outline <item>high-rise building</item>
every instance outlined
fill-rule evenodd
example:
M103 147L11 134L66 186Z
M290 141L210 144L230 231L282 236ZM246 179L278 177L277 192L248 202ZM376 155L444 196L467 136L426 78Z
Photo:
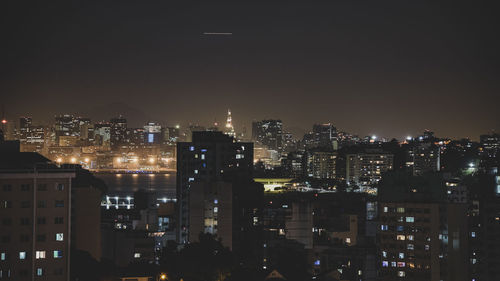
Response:
M470 211L467 217L470 223L469 242L470 240L468 265L463 266L470 268L471 273L470 280L483 280L490 281L497 280L500 275L500 245L500 241L498 238L500 235L500 175L497 169L493 168L486 173L481 173L475 177L474 181L469 185ZM463 219L463 217L458 218Z
M55 124L54 126L56 139L56 143L59 143L59 137L62 136L68 136L79 137L80 135L80 122L78 118L76 118L72 115L64 114L66 115L60 115L55 117Z
M86 141L91 142L89 143L93 142L94 138L94 127L92 123L90 118L81 118L79 119L80 133L80 139Z
M122 116L120 116L116 118L111 118L110 123L111 128L110 129L111 145L114 149L115 148L126 143L127 131L127 120Z
M21 117L19 121L19 128L18 137L21 143L26 142L28 135L31 131L32 123L32 118L30 117Z
M481 147L485 155L490 158L494 158L500 155L500 134L494 133L490 134L480 136L480 141Z
M346 159L346 180L348 184L354 184L363 187L372 187L376 185L381 178L383 173L393 169L393 155L378 149L366 149L365 151L354 154L347 154Z
M36 153L16 153L3 154L0 158L0 220L3 224L0 228L0 277L12 280L69 280L70 250L75 249L87 251L96 259L100 259L100 219L99 206L102 184L87 171L75 166L69 166L59 167L50 163L47 159Z
M305 153L306 157L305 161L306 175L310 177L321 179L336 179L336 166L337 152L331 151L322 151L315 149L317 150L310 150Z
M468 248L470 236L467 223L467 202L457 201L450 191L456 188L452 181L444 181L441 175L428 175L424 177L412 177L404 171L400 171L385 175L380 187L378 196L379 204L379 221L378 240L380 264L379 275L384 280L429 280L433 281L446 280L471 280L469 270L469 253Z
M254 121L252 124L252 140L260 144L264 145L273 150L280 151L283 149L283 137L282 120L263 120L261 121Z
M189 223L190 221L189 238L189 242L196 242L200 233L208 233L217 236L225 247L232 249L233 243L233 209L232 205L233 201L233 187L232 183L226 182L193 182L190 187L189 210Z
M96 145L103 146L110 146L111 134L111 125L108 123L98 123L94 125L94 141Z
M181 142L177 143L177 200L179 211L179 219L178 242L183 243L188 242L189 236L189 208L190 188L193 183L203 183L232 182L237 179L251 179L253 164L253 143L236 142L233 138L220 132L204 131L206 132L193 132L193 138L192 142Z
M439 146L434 145L429 142L425 143L417 143L413 145L410 152L412 161L412 165L413 175L422 175L429 172L436 172L440 170L440 150Z
M232 115L230 109L228 109L227 117L225 126L224 131L224 133L232 137L235 137L236 135L233 125L232 120Z
M160 124L155 122L148 122L144 127L146 137L145 139L148 144L157 144L161 143L162 138L161 134L162 130L162 128Z

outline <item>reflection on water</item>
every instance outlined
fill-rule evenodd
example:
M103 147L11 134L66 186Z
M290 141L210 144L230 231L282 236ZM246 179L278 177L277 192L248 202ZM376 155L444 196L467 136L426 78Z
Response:
M140 189L145 189L156 194L159 197L175 197L176 181L176 176L175 172L165 172L167 173L149 174L131 174L95 173L95 176L103 180L108 185L108 195L127 196Z

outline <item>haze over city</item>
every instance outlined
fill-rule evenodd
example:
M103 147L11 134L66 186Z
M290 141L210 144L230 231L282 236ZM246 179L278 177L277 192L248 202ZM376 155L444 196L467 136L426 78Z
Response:
M30 114L36 120L50 121L55 114L67 113L82 114L118 102L136 109L155 121L178 123L211 123L215 119L224 121L226 108L233 109L236 129L249 128L252 120L263 118L281 118L286 126L305 133L313 123L333 122L340 128L362 135L374 134L398 138L430 129L443 136L476 138L483 133L500 129L498 67L500 63L498 52L500 46L496 31L498 20L493 8L479 3L455 3L449 7L432 1L403 2L399 1L310 3L305 7L302 2L284 4L280 2L218 3L141 3L134 1L121 1L119 7L114 3L101 1L34 3L28 5L9 0L1 11L3 43L0 47L2 54L0 90L8 119ZM225 37L207 33L231 33Z

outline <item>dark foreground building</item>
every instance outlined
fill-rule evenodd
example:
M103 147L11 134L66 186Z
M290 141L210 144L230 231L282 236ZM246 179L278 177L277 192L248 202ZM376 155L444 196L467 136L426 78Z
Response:
M87 171L76 165L58 166L36 153L8 152L4 150L0 155L0 278L10 280L69 280L70 256L73 249L86 251L94 258L99 260L101 255L100 226L100 197L105 185Z

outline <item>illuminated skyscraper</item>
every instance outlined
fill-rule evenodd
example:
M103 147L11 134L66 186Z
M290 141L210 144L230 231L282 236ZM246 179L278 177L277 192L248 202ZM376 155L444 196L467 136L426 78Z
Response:
M224 133L232 137L235 137L235 133L234 128L232 122L232 118L230 109L228 109L228 112L227 119L224 131Z
M282 120L263 120L261 121L257 121L252 123L252 139L260 144L262 144L273 150L281 151L283 147L283 143Z
M116 118L112 118L110 121L111 128L110 132L111 142L111 146L116 148L117 147L124 144L126 141L127 124L127 120L122 116L120 116Z

